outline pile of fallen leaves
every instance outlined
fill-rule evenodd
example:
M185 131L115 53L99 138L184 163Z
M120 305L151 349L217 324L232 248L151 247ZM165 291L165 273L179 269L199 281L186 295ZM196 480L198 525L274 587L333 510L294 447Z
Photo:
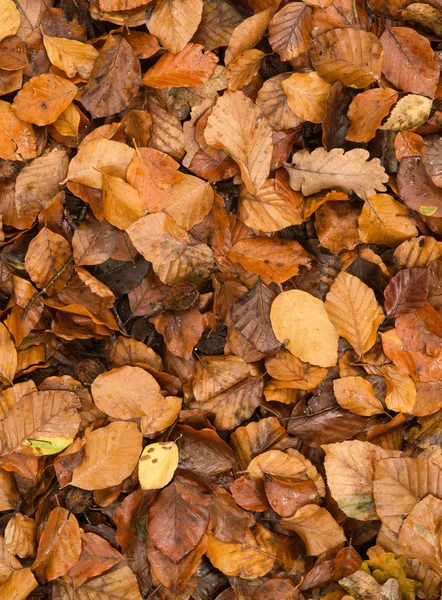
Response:
M304 0L0 0L0 600L350 600L434 600L440 597L442 578L442 217L442 5L439 0Z

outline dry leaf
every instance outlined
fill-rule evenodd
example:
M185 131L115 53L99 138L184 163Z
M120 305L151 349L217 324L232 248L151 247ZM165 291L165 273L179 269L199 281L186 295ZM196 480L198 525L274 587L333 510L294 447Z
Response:
M71 267L72 255L71 248L68 242L61 236L44 227L40 231L38 235L31 241L25 259L25 268L32 280L38 288L43 289L50 295L52 295L64 288L68 279L71 275Z
M310 31L312 24L312 9L301 2L294 2L286 5L274 15L269 24L269 42L273 50L278 53L282 61L288 61L296 58L308 50L311 42Z
M203 0L195 0L191 6L183 0L160 0L156 4L147 24L149 32L159 40L160 44L171 52L175 54L182 50L191 39L197 29L201 19L203 6Z
M333 380L333 388L336 399L341 407L354 413L364 416L372 416L376 414L380 414L384 412L384 408L380 400L378 399L370 382L362 377L356 376L350 376Z
M90 77L98 52L92 45L83 43L76 40L43 35L43 39L45 48L51 63L66 73L67 77L72 78L78 74L81 78L86 79Z
M272 568L274 563L274 559L261 550L255 539L251 533L247 531L246 540L241 543L231 543L223 541L211 535L208 536L207 556L211 562L213 566L228 576L239 577L243 579L254 579L265 576Z
M87 579L100 575L115 565L123 559L123 556L113 548L110 545L105 539L91 532L85 533L81 532L81 553L78 562L69 570L67 578L71 578L79 586L84 583Z
M31 78L28 82L26 82L16 96L11 107L17 117L25 121L41 126L47 125L55 122L61 114L71 103L76 96L77 90L76 86L67 80L55 75L49 74L46 74Z
M36 540L37 528L34 520L18 512L9 521L5 530L5 546L9 552L22 558L34 557L36 553Z
M38 583L33 574L30 568L23 568L13 572L0 589L0 600L8 600L14 598L14 600L25 600L38 585Z
M326 298L325 307L329 318L340 335L348 341L360 357L375 344L377 330L384 317L383 311L377 302L373 291L358 278L346 272L340 272L336 278Z
M399 369L394 365L386 365L381 369L387 386L387 392L385 398L385 403L388 409L397 412L412 414L416 401L416 387L411 377Z
M208 50L213 50L219 47L228 45L232 33L236 26L242 21L242 17L230 3L225 0L206 0L203 5L202 16L196 32L192 39L197 43L201 44Z
M393 108L388 119L379 129L389 131L400 131L423 125L427 120L430 115L432 105L432 101L424 96L412 94L408 94L400 99Z
M2 324L0 324L0 379L11 385L17 370L17 351L7 328Z
M368 142L374 137L383 120L389 113L392 106L398 99L398 93L394 90L389 88L385 89L379 88L375 88L361 93L354 97L350 105L348 113L348 117L351 121L351 125L347 131L345 138L350 141L357 142Z
M378 159L369 160L369 153L363 149L354 149L344 153L344 149L336 148L328 152L323 148L318 148L310 153L306 150L299 151L293 156L292 165L286 167L289 174L290 187L297 191L301 190L304 195L310 195L328 188L340 188L348 192L354 192L363 199L375 195L376 190L383 191L387 190L383 184L387 182L388 177Z
M315 229L321 246L328 249L332 252L339 252L343 249L352 250L362 242L358 230L358 218L360 214L360 209L348 202L334 202L327 202L316 211L315 216Z
M271 156L273 148L271 130L259 109L241 91L231 92L227 91L217 102L208 120L204 135L208 144L225 151L238 163L245 186L250 193L255 193L262 187L268 176L270 168Z
M158 213L154 214L150 214L139 219L128 228L127 232L136 249L148 260L156 265L167 263L179 257L190 243L190 239L187 233L178 226L172 218L163 213Z
M234 58L230 63L226 72L227 84L227 89L234 91L242 88L251 82L260 69L261 63L265 53L260 50L255 49L251 49L245 51Z
M256 99L256 103L260 108L264 116L266 117L269 124L274 130L283 130L298 127L302 121L290 108L282 83L290 77L290 73L282 73L265 81L263 85L259 91Z
M227 67L234 58L243 52L255 46L264 34L272 14L272 10L268 9L257 13L242 21L234 30L229 40L224 59L225 64Z
M2 16L2 22L0 26L0 41L8 37L15 35L20 27L21 21L20 13L17 8L13 0L0 0L0 12Z
M102 176L103 185L102 190L102 198L103 212L104 216L111 224L120 229L125 230L143 215L143 204L140 196L137 190L122 179L114 176L103 173Z
M32 125L18 118L12 109L10 103L0 100L0 158L7 160L22 160L32 158L36 155L36 137Z
M332 86L319 76L315 71L304 73L294 73L289 78L282 81L282 86L287 97L288 104L293 113L301 119L305 121L310 121L314 123L320 123L324 120L326 108L326 101Z
M71 598L77 596L78 600L88 600L95 597L98 600L116 600L121 597L127 600L142 600L137 579L130 567L125 565L121 567L116 567L108 572L85 582L79 587L73 582L66 581L62 579L57 580L55 587L61 598Z
M145 490L160 489L165 487L172 479L178 464L179 457L177 445L173 442L167 442L163 443L158 443L150 444L145 447L139 460L138 469L138 473L141 489Z
M367 199L358 220L358 226L359 235L362 241L369 244L384 244L394 248L407 239L415 237L419 234L415 225L411 219L409 211L391 196L387 194L375 194Z
M276 338L287 347L294 356L306 362L323 367L335 366L337 359L338 334L328 317L323 302L311 295L301 290L292 290L279 294L272 304L270 318Z
M426 168L422 158L418 156L410 156L402 159L398 173L398 186L401 198L406 205L411 208L418 211L422 215L438 217L442 216L442 192L441 188L435 185L429 174L430 171ZM433 174L437 169L437 162L433 159Z
M126 478L130 476L136 466L141 453L142 435L138 430L137 425L132 422L117 421L105 427L93 431L86 442L84 458L79 465L75 467L72 478L71 485L88 490L101 490L120 483Z
M347 87L360 88L365 88L375 81L379 81L384 60L384 53L381 42L373 33L355 28L348 27L341 29L333 29L314 38L310 52L311 61L318 74L329 83L333 83L339 80Z

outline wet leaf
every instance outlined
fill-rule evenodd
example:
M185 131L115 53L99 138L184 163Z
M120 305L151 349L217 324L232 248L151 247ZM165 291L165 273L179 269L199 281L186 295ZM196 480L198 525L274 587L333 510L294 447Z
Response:
M347 131L346 140L357 142L368 142L374 137L383 120L389 113L392 106L398 99L398 94L395 90L388 88L387 89L375 88L358 94L352 101L349 108L348 117L351 121L351 125Z
M335 396L337 401L341 407L359 415L366 416L372 416L384 412L383 406L380 400L378 399L370 382L362 377L356 376L348 376L333 381L333 387Z

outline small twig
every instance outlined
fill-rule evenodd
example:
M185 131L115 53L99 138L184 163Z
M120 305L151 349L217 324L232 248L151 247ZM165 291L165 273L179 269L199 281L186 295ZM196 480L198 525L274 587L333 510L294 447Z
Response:
M71 257L67 263L54 275L47 285L38 292L28 303L25 309L22 318L23 321L25 319L29 311L38 299L46 293L49 289L64 273L70 264L71 265L73 262L73 257Z
M119 327L123 334L128 335L128 333L125 327L125 323L123 323L123 322L115 306L116 305L112 306L111 310L116 320Z

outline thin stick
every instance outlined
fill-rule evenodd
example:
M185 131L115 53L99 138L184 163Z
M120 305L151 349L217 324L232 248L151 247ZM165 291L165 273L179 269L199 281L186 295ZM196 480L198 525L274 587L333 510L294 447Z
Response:
M25 309L22 318L23 321L25 319L29 311L38 299L45 294L48 290L64 273L70 264L71 265L73 262L73 257L71 257L67 263L54 275L47 285L43 288L30 300Z

